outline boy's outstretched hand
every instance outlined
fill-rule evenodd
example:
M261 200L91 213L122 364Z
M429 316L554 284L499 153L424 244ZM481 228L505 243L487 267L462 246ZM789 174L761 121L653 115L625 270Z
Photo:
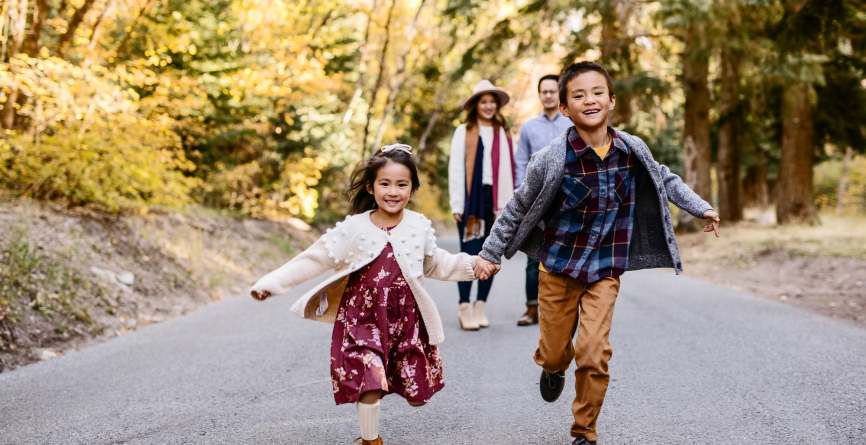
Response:
M251 290L251 295L254 299L259 301L263 301L271 296L271 293L265 290L258 292L254 290Z
M501 268L501 265L493 263L479 256L478 256L473 266L473 270L477 278L481 280L486 280L492 276L497 274Z
M719 238L719 227L720 219L718 214L713 210L708 210L703 214L703 218L711 220L711 224L704 227L703 232L715 232L715 236Z

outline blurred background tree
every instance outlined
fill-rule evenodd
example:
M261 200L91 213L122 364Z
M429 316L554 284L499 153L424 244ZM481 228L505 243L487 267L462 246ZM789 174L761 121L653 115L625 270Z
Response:
M346 214L345 183L352 166L380 145L401 141L414 146L425 180L415 205L431 216L445 218L448 147L451 133L463 117L459 105L477 81L487 78L511 92L513 101L503 110L514 128L540 111L535 92L536 80L576 60L598 60L613 74L618 102L611 124L646 139L658 160L668 165L717 206L724 220L735 221L774 209L777 222L816 222L818 208L863 211L866 201L862 156L866 143L866 0L518 0L494 2L485 0L211 0L2 0L2 45L0 49L0 121L5 131L0 150L0 185L18 194L119 211L177 207L197 203L256 218L300 217L325 223ZM700 224L683 215L679 227L685 231Z

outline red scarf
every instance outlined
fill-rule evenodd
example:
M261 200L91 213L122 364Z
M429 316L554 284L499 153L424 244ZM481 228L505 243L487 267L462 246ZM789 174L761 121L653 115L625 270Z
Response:
M481 193L481 189L473 190L473 180L477 159L478 146L480 139L480 129L477 124L467 129L465 147L465 164L467 197L464 212L464 220L466 224L464 235L464 242L483 237L486 223L483 218L483 205L475 208L475 212L467 213L466 211L472 198ZM494 125L494 131L492 147L484 147L491 150L491 155L493 174L493 204L494 211L500 209L500 199L498 191L499 179L499 168L501 164L500 143L500 125ZM515 170L515 163L512 137L505 131L508 144L508 152L510 160L512 180L512 184L516 183Z

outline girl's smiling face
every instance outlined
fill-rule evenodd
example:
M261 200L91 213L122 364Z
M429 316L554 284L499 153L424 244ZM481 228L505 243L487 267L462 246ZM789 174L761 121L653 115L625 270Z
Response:
M409 168L400 163L390 161L377 171L376 179L373 184L367 184L367 191L374 196L378 209L394 216L399 215L408 203L412 195L412 177Z

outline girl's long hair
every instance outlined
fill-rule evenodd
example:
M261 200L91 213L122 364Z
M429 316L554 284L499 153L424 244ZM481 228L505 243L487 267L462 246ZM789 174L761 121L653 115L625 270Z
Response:
M379 170L389 162L399 163L407 167L410 171L413 193L421 186L416 165L410 154L402 150L396 149L386 152L379 151L366 161L359 164L351 175L351 182L346 194L351 204L350 216L378 208L374 197L367 189L368 185L372 186L375 182Z
M507 133L509 129L507 122L501 112L502 104L501 106L501 101L498 95L491 93L486 93L479 96L472 101L465 121L467 130L474 128L478 123L478 112L477 108L479 100L486 94L492 95L497 105L497 109L492 119L494 126L500 126L504 128Z

